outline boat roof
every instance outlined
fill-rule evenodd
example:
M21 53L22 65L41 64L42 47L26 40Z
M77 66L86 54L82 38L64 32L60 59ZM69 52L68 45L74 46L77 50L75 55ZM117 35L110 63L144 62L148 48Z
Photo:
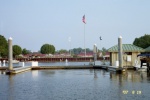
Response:
M143 56L150 57L150 54L139 54L138 56L137 54L137 58L139 56Z

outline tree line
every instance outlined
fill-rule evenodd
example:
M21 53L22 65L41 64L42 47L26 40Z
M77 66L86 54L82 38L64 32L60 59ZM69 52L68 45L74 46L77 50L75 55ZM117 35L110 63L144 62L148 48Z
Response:
M74 48L70 50L60 49L62 50L55 51L55 46L51 44L43 44L41 47L39 52L43 54L52 54L57 53L61 54L63 53L67 53L71 52L72 55L76 55L81 53L84 52L84 49L80 48L81 47L77 48ZM133 42L133 44L139 47L141 47L145 49L146 48L150 46L150 35L146 34L145 35L138 38L135 38ZM0 35L0 57L7 58L8 54L8 42L4 36ZM31 53L31 51L26 49L27 48L23 48L23 49L18 45L13 45L13 56L15 57L21 54L25 55ZM106 48L102 48L102 50L99 50L100 53L101 51L104 56L105 54L107 51L107 49ZM94 51L88 48L86 48L86 52L91 52Z
M8 42L4 36L0 35L0 57L5 58L7 58L8 54ZM25 55L31 53L31 51L26 49L27 48L23 48L22 50L21 46L17 45L13 45L13 57L16 57L21 54ZM41 46L40 52L43 54L54 54L55 52L55 47L53 45L49 44L45 44Z
M66 53L71 53L72 56L75 55L82 53L84 53L85 49L83 49L79 47L80 48L75 48L68 50L63 49L55 51L55 49L54 45L50 44L43 44L40 49L39 53L46 54L53 54L55 53L59 54ZM0 35L0 57L7 58L8 54L8 42L4 36ZM21 46L17 45L13 45L13 57L18 57L16 58L20 57L18 55L22 54L24 55L32 53L30 52L32 51L28 50L25 48L22 49ZM86 50L87 54L88 52L92 52L94 51L88 48L86 48ZM102 48L103 52L107 50L104 48L103 49Z
M63 49L56 51L56 53L62 54L63 53L67 53L71 52L71 54L75 54L73 55L79 54L85 51L85 49L83 49L79 47L80 48L74 48L69 50ZM94 51L88 48L86 48L86 52L92 52Z

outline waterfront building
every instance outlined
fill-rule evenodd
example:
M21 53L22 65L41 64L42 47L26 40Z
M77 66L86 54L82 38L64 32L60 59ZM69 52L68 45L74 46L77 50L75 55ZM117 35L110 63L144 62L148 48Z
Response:
M123 67L133 67L135 65L135 61L139 61L140 59L137 58L137 55L140 54L146 50L142 48L131 44L122 44L122 48L123 52L122 51L123 55ZM119 60L118 57L118 45L116 45L108 49L108 52L110 52L110 65L112 66L116 66L117 61Z

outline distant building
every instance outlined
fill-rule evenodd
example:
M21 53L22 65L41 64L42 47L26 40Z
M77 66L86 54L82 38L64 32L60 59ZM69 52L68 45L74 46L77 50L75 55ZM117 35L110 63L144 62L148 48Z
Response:
M29 54L23 55L24 58L43 58L47 56L47 54L43 54L38 52L34 52Z
M69 57L73 57L69 54L71 53L60 53L62 54L57 53L52 56L55 58L67 57L65 58Z
M79 57L93 57L93 52L88 52L87 51L86 56L84 52L81 52L81 53L76 56Z

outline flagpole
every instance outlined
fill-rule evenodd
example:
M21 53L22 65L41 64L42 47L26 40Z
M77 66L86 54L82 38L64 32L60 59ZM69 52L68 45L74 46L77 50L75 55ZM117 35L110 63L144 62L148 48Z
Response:
M85 41L85 23L84 25L84 45L85 53L84 51L85 55L84 55L86 58L86 52Z
M86 22L85 19L85 15L84 15L82 20L84 24L84 46L85 52L83 53L85 53L84 57L86 57L86 53L85 42L85 26ZM86 58L85 59L86 61Z

